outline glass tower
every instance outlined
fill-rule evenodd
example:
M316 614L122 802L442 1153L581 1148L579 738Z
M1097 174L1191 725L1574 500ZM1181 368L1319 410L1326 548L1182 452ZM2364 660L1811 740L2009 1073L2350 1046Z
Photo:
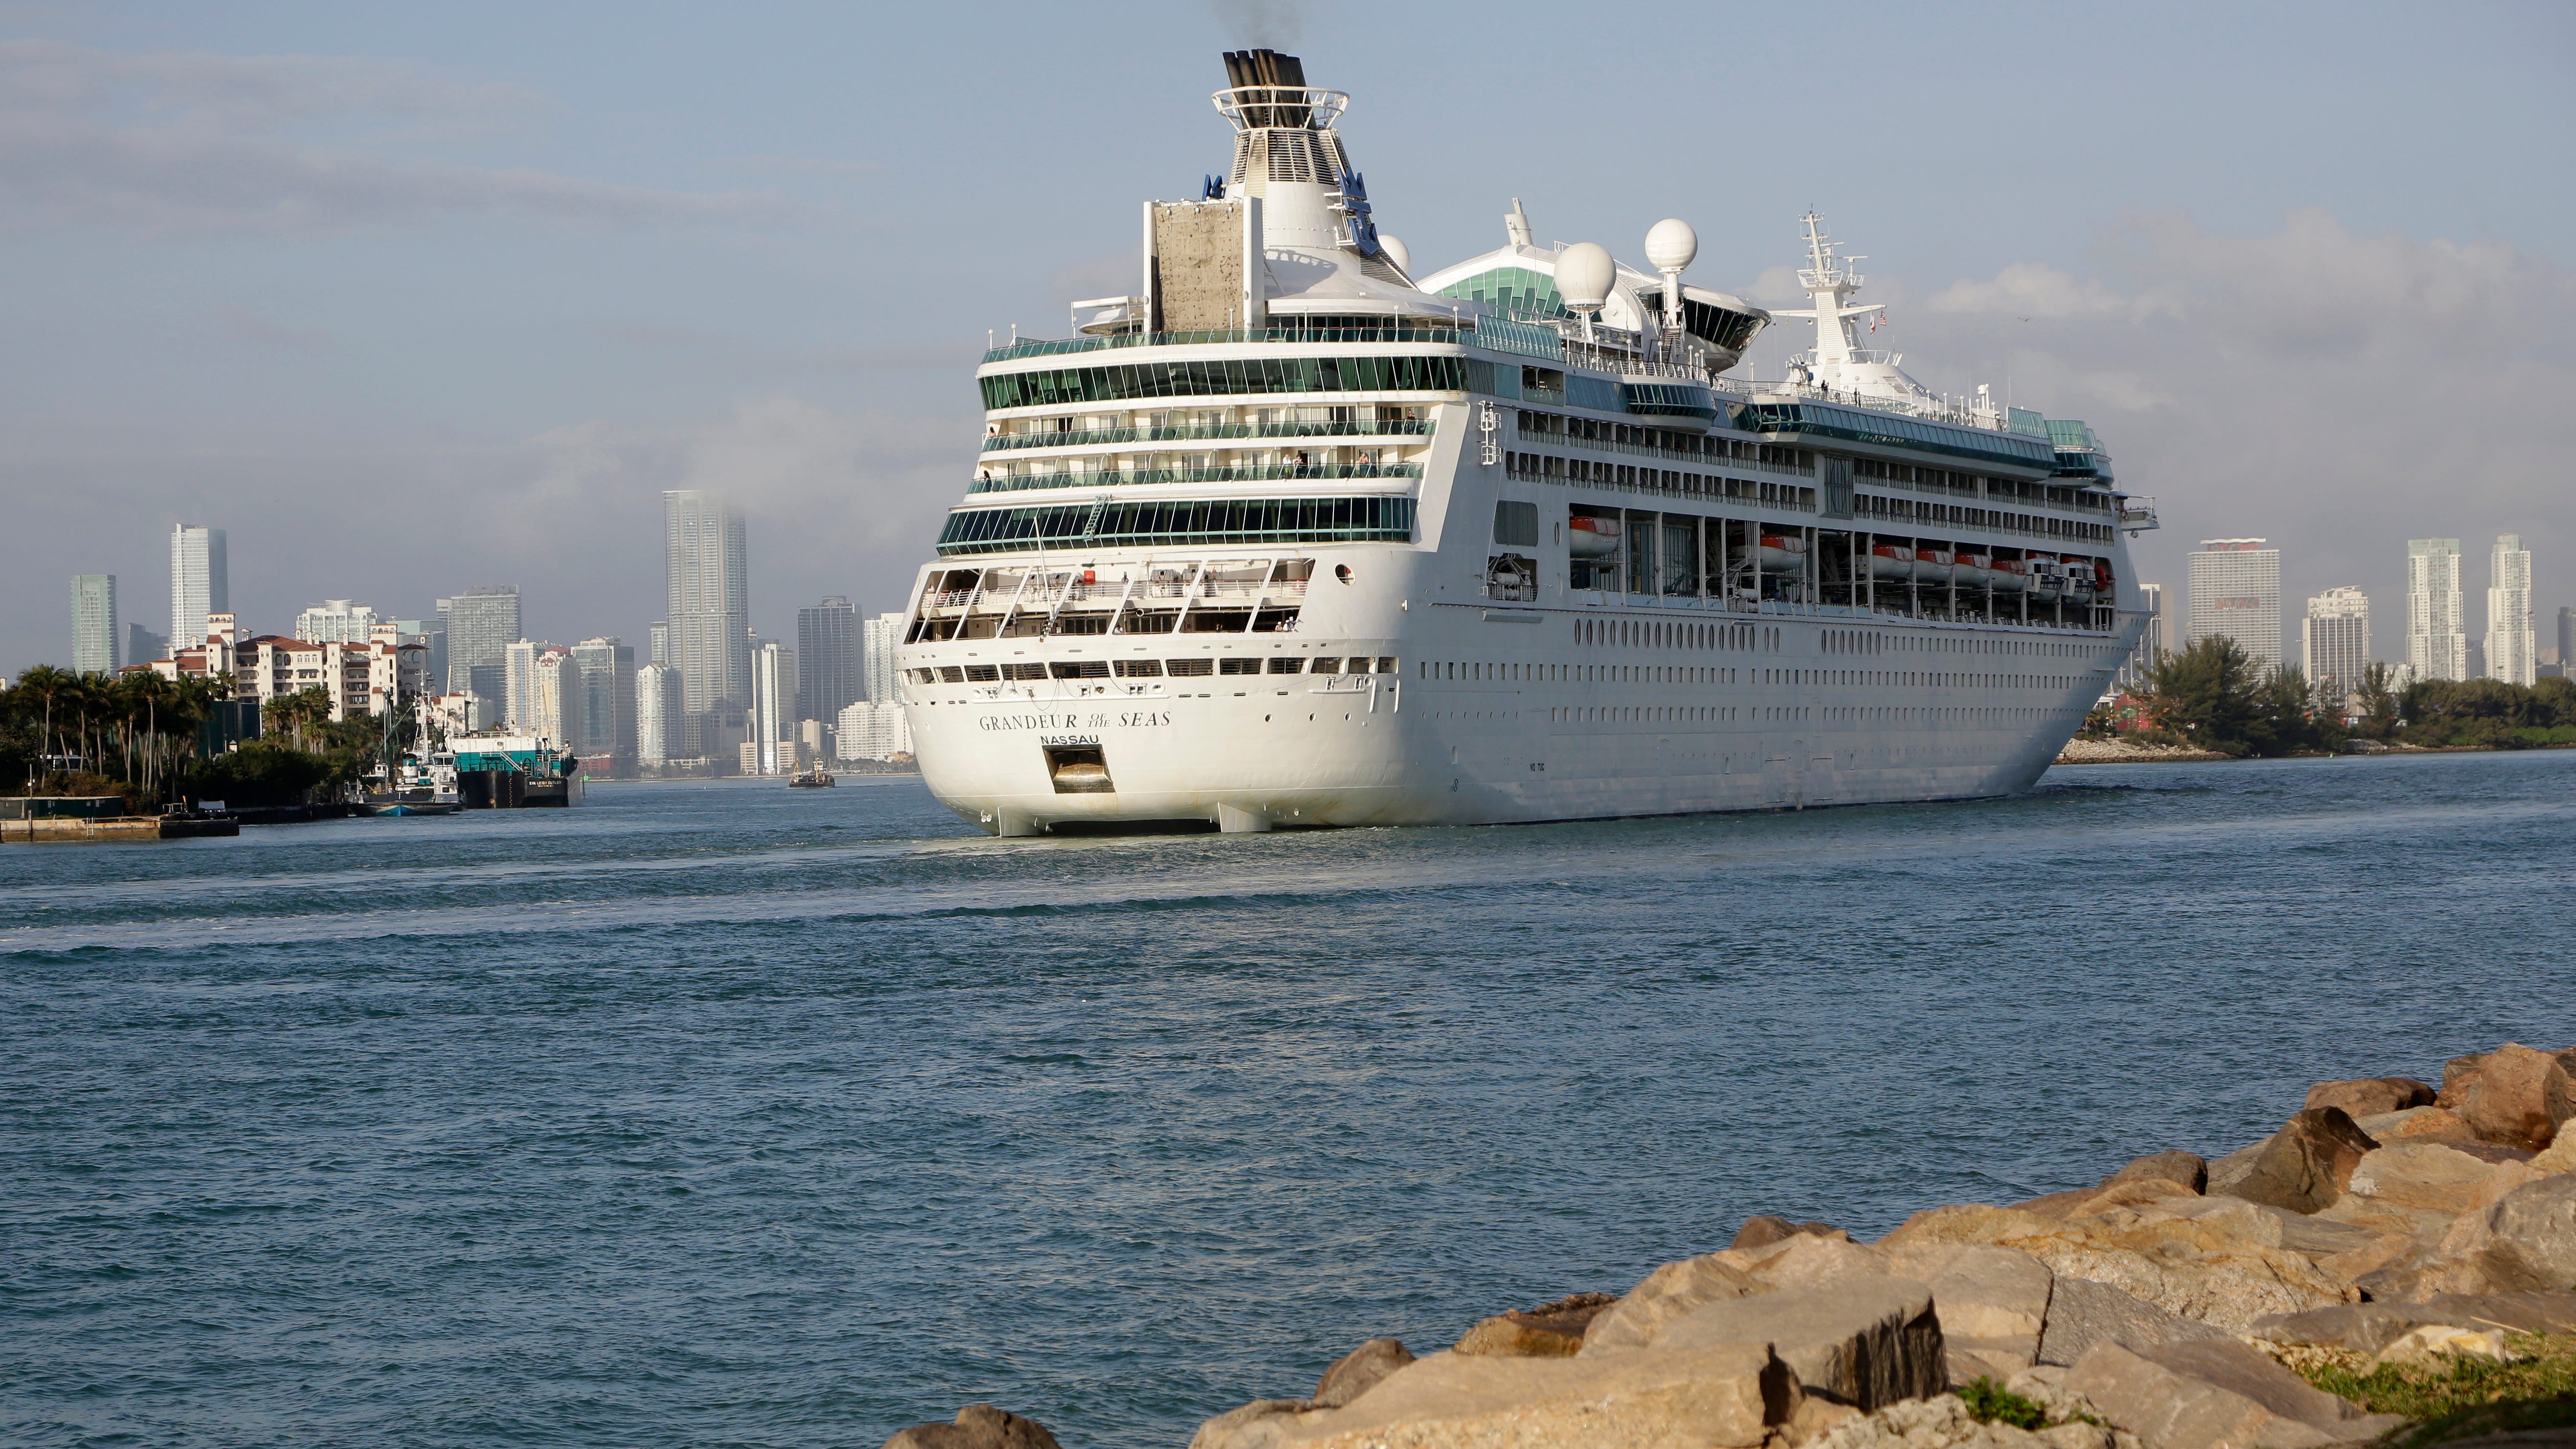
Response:
M2189 642L2212 636L2229 636L2258 664L2271 669L2283 663L2282 616L2280 581L2281 550L2267 547L2265 538L2204 540L2202 549L2189 555Z
M2469 677L2469 643L2465 623L2458 538L2429 538L2408 541L2408 663L2416 680L2462 680Z
M72 626L71 668L77 673L111 673L123 662L119 656L120 637L116 591L116 576L103 574L74 575L71 586Z
M203 645L207 635L207 615L230 612L226 533L221 529L184 523L174 526L170 544L171 648Z
M687 753L698 753L701 718L711 712L744 710L753 702L745 530L742 516L722 493L704 490L666 490L666 576L668 596L669 662L679 669L683 685Z

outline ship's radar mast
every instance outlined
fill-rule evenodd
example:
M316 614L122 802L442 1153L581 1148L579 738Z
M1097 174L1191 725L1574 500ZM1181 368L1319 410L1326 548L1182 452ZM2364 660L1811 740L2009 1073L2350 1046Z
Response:
M1847 299L1861 289L1864 279L1854 264L1865 257L1839 257L1819 215L1811 211L1802 218L1811 264L1799 272L1800 285L1808 292L1814 305L1808 309L1778 311L1775 316L1812 317L1816 323L1816 343L1809 362L1821 376L1828 367L1838 370L1855 362L1859 349L1854 320L1877 310L1874 306L1848 306Z

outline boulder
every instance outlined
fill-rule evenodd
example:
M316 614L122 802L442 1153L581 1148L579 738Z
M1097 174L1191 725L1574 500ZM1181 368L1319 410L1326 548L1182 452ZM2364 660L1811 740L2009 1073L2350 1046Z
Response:
M2549 1145L2561 1120L2576 1111L2576 1085L2569 1081L2576 1069L2576 1048L2552 1053L2509 1043L2493 1052L2456 1058L2447 1063L2437 1104L2459 1116L2482 1140L2536 1151Z
M1394 1372L1416 1360L1401 1341L1392 1337L1371 1338L1330 1366L1320 1380L1310 1402L1321 1408L1340 1408L1359 1397Z
M1597 1315L1617 1301L1610 1294L1580 1293L1528 1310L1513 1310L1478 1322L1460 1340L1453 1351L1463 1355L1544 1356L1574 1356L1583 1346L1586 1328Z
M2079 1278L2058 1277L2054 1283L2048 1316L2037 1348L2037 1359L2042 1364L2071 1365L2098 1342L2118 1342L2140 1349L2193 1340L2223 1341L2230 1336L2222 1329L2176 1315L2110 1285Z
M2434 1086L2401 1076L2319 1082L2309 1089L2304 1104L2304 1108L2339 1107L2355 1119L2433 1105L2437 1095Z
M1951 1384L1968 1383L1979 1377L2005 1379L2036 1362L2039 1338L2046 1321L2054 1274L2038 1259L2013 1249L1979 1245L1937 1244L1891 1253L1897 1275L1929 1286L1942 1332Z
M2437 1106L2426 1106L2356 1118L2356 1124L2368 1135L2385 1145L2417 1140L2467 1143L2478 1141L2477 1134L2456 1114Z
M1398 1369L1345 1407L1259 1419L1219 1437L1215 1419L1202 1427L1194 1449L1531 1449L1571 1443L1629 1449L1684 1444L1717 1449L1753 1449L1794 1417L1802 1400L1795 1376L1761 1345L1733 1344L1700 1352L1656 1352L1601 1359L1428 1355Z
M2010 1205L2016 1210L2064 1220L2099 1216L2121 1208L2141 1207L2171 1199L2192 1198L2199 1194L2186 1184L2159 1176L2141 1176L2115 1180L2107 1179L2103 1184L2049 1194Z
M2407 1422L2399 1416L2365 1414L2357 1406L2312 1387L2256 1349L2241 1342L2178 1343L2140 1352L2116 1343L2096 1344L2066 1375L2062 1386L2089 1399L2112 1424L2136 1434L2146 1449L2298 1449L2372 1439Z
M2120 1436L2094 1422L2063 1422L2032 1432L2006 1423L1978 1423L1963 1400L1952 1394L1902 1401L1867 1416L1856 1417L1805 1443L1804 1449L1921 1449L1938 1445L1948 1449L2113 1449Z
M2375 1204L2455 1215L2477 1207L2480 1194L2497 1172L2497 1165L2452 1145L2435 1142L2403 1142L2366 1153L2347 1179L2346 1191Z
M2379 1146L2338 1106L2301 1109L2264 1145L2248 1171L2224 1191L2236 1197L2309 1214L2330 1204L2341 1194L2362 1156Z
M2576 1132L2561 1131L2548 1149L2534 1156L2529 1165L2543 1175L2576 1172Z
M1888 1251L1929 1243L1979 1243L2018 1249L2043 1261L2057 1276L2106 1283L2175 1314L2235 1331L2266 1313L2289 1312L2359 1299L2351 1284L2326 1274L2304 1255L2242 1234L2228 1219L2204 1222L2168 1213L2151 1216L2124 1208L2107 1217L2058 1221L2009 1209L1978 1206L1948 1206L1920 1213L1875 1245Z
M1820 1222L1793 1223L1781 1216L1763 1215L1747 1219L1729 1245L1730 1249L1748 1249L1762 1247L1802 1234L1838 1238L1848 1241L1848 1232Z
M2182 1151L2165 1151L2136 1158L2101 1181L2102 1188L2137 1180L2164 1181L2181 1185L2196 1193L2206 1192L2210 1165L2198 1155Z
M2269 1138L2236 1150L2210 1162L2204 1191L2210 1194L2233 1193L2236 1186L2250 1174L2269 1143Z
M2486 1295L2440 1294L2414 1302L2368 1302L2258 1319L2248 1336L2276 1343L2315 1345L2374 1355L2412 1330L2425 1326L2456 1325L2473 1329L2536 1333L2576 1333L2576 1293L2541 1292Z
M2372 1360L2373 1367L2388 1365L2424 1365L2447 1359L2474 1357L2497 1363L2511 1363L2515 1357L2508 1349L2503 1330L2472 1330L2450 1325L2428 1325L2411 1329L2378 1353Z
M1803 1390L1866 1411L1894 1401L1940 1392L1948 1382L1941 1326L1933 1311L1931 1292L1922 1282L1880 1276L1848 1278L1821 1286L1709 1303L1670 1323L1653 1339L1648 1355L1705 1353L1735 1346L1762 1346L1790 1369Z
M1660 1266L1628 1294L1590 1320L1580 1352L1588 1356L1643 1349L1666 1324L1707 1303L1771 1292L1772 1285L1755 1280L1732 1263L1721 1260L1730 1254L1709 1254Z
M1306 1416L1320 1409L1313 1401L1300 1399L1257 1399L1201 1423L1190 1442L1190 1449L1271 1449L1283 1441Z
M883 1449L1061 1449L1053 1435L1041 1424L984 1403L961 1408L952 1424L927 1423L900 1430L886 1441Z
M1772 1246L1740 1254L1730 1249L1728 1256L1741 1262L1748 1277L1777 1289L1813 1287L1852 1277L1882 1276L1890 1272L1887 1256L1875 1246L1855 1244L1844 1238L1802 1234Z
M2576 1173L2540 1177L2512 1190L2485 1211L2462 1215L2410 1279L2402 1270L2361 1280L2374 1297L2413 1297L2436 1292L2483 1294L2576 1289ZM2502 1170L2529 1172L2529 1168L2514 1164Z

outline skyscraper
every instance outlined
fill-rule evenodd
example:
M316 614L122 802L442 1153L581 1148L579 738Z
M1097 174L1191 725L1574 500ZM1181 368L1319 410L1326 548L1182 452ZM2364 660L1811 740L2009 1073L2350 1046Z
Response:
M521 602L517 586L484 586L438 602L446 638L447 674L445 688L450 692L469 692L498 703L506 699L506 651L511 643L522 638Z
M636 679L632 648L613 636L587 639L572 647L569 658L579 677L573 688L578 725L577 740L580 754L611 756L611 777L632 776L638 753Z
M227 544L225 530L183 523L174 526L170 544L171 645L175 648L199 646L205 642L208 614L229 612Z
M860 625L856 611L843 596L827 596L818 605L799 610L797 647L798 679L795 714L797 721L835 721L841 709L860 697L863 686L860 669Z
M2452 537L2409 540L2407 660L2416 681L2461 680L2469 676L2469 641L2465 626L2458 539Z
M2561 606L2557 616L2557 649L2561 668L2576 674L2576 606Z
M667 621L657 621L649 627L649 664L669 665L669 626Z
M678 671L671 665L659 662L645 665L636 671L635 688L638 756L644 764L659 765L676 758L686 758L681 749L683 694Z
M751 704L752 689L745 530L742 517L721 493L704 490L666 490L666 576L668 592L669 660L682 674L689 750L696 754L704 715L726 707L738 710Z
M2262 667L2278 667L2282 662L2281 551L2266 547L2264 538L2204 540L2202 549L2189 555L2189 642L2213 636L2229 636Z
M2140 586L2144 610L2147 616L2136 643L2120 669L2115 682L2121 689L2143 688L2160 651L2166 648L2166 623L2162 584L2145 583Z
M2302 661L2311 686L2337 699L2355 692L2369 663L2371 643L2369 605L2366 594L2358 587L2344 585L2310 598L2302 628Z
M798 652L774 640L762 643L753 655L754 678L752 719L753 741L757 747L757 768L761 774L784 774L793 764L796 739L796 718L791 714L798 694Z
M71 587L72 636L71 667L75 673L111 673L122 663L115 576L103 574L73 575Z
M2536 681L2537 643L2531 600L2531 560L2529 551L2522 548L2519 535L2500 535L2491 554L2491 582L2487 597L2487 630L2484 652L2485 676L2528 687Z
M537 664L546 646L535 641L517 640L504 647L500 719L505 728L516 731L531 729L537 716Z
M863 677L866 700L881 704L897 702L898 697L895 660L897 648L903 639L908 616L901 612L888 612L869 619L864 626Z
M293 637L310 642L364 643L368 641L378 618L372 607L345 599L334 599L308 607L297 616Z

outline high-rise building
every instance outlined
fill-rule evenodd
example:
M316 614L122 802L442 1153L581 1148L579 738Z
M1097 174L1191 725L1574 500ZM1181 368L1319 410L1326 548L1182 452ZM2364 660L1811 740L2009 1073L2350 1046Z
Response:
M366 642L379 621L373 607L344 599L334 599L308 607L297 616L293 637L310 642Z
M661 765L673 759L686 758L681 749L682 734L683 692L678 672L672 665L656 662L637 669L634 687L638 757L644 764Z
M539 699L539 663L551 645L522 639L513 642L504 647L503 679L500 718L505 727L514 731L534 731L543 708Z
M170 542L171 643L177 648L204 644L209 614L231 612L228 593L228 566L226 533L221 529L183 523L175 525Z
M752 689L745 530L742 517L721 493L704 490L666 490L666 576L668 597L669 661L681 671L688 719L683 728L694 736L701 728L705 714L750 706ZM687 742L695 754L699 743L694 737Z
M554 744L579 750L582 745L576 733L580 723L577 693L580 670L563 647L548 644L535 654L530 695L530 714L524 728Z
M840 712L836 735L836 754L844 760L890 760L912 752L907 718L900 703L859 701Z
M842 596L827 596L818 605L799 610L797 647L798 675L795 719L828 722L835 720L842 708L860 697L863 686L860 665L860 625L856 609Z
M798 658L796 650L776 641L765 641L753 652L754 672L751 744L757 747L758 773L783 774L793 769L796 738L794 707L798 692Z
M669 624L665 621L657 621L649 627L649 662L654 664L670 665L669 648Z
M2160 652L2166 648L2166 622L2162 585L2144 582L2140 587L2145 618L2136 643L2116 676L2115 683L2121 689L2139 689L2144 687Z
M2370 661L2371 644L2369 602L2363 589L2344 585L2310 598L2302 628L2302 661L2311 686L2337 699L2355 692Z
M164 658L169 650L169 641L138 623L128 623L126 627L123 663L140 664Z
M2266 539L2204 539L2202 549L2189 555L2189 643L2211 636L2229 636L2261 667L2278 667L2283 661L2280 579L2281 551L2266 547Z
M2557 650L2561 667L2570 669L2571 673L2576 673L2576 606L2561 606L2557 616Z
M516 586L484 586L438 602L446 640L447 688L450 692L470 692L488 701L503 702L506 688L506 652L511 643L523 637L520 596Z
M446 639L443 619L397 619L388 622L397 630L402 642L422 645L426 651L428 677L434 692L444 691L446 687Z
M576 747L582 755L611 757L611 777L632 777L638 753L635 676L632 648L613 636L586 639L570 649L571 666L577 670L574 713L577 717Z
M863 670L864 698L878 704L895 702L899 697L896 685L896 650L903 640L908 615L901 612L888 612L869 619L864 627Z
M2487 630L2484 652L2484 676L2528 687L2536 681L2537 641L2531 602L2531 555L2522 547L2519 535L2499 535L2491 555L2491 582L2487 597Z
M2407 661L2417 681L2462 680L2470 677L2469 640L2465 625L2459 546L2457 538L2427 538L2408 541L2408 579Z
M122 664L115 576L106 574L73 575L71 587L72 636L71 667L75 673L111 673Z

